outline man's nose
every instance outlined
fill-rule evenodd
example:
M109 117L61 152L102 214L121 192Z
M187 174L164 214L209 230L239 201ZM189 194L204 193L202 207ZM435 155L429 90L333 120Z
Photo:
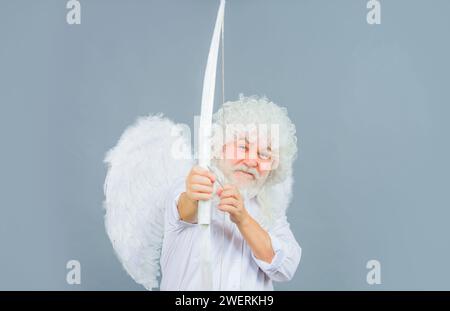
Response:
M249 167L255 167L259 164L258 163L257 159L250 157L246 157L245 162L244 160L244 164L248 166Z

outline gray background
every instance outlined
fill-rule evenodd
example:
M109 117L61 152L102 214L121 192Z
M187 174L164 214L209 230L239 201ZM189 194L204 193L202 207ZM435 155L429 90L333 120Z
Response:
M297 127L300 140L300 155L295 167L295 196L288 215L294 232L303 249L303 256L295 278L289 283L276 284L276 289L299 290L449 290L450 267L449 190L449 141L450 4L448 0L419 1L409 0L382 1L382 23L378 27L366 24L366 0L280 1L228 0L225 19L226 99L236 99L239 93L264 95L287 108ZM0 143L0 290L141 290L120 266L104 230L102 205L105 168L102 162L106 151L114 145L124 129L142 115L161 111L178 122L193 124L193 115L199 114L202 80L218 2L205 0L155 1L82 0L82 23L73 27L66 23L66 0L36 1L0 0ZM71 259L80 260L82 270L82 285L66 285L66 262ZM366 264L371 258L381 261L382 285L369 286L366 282Z

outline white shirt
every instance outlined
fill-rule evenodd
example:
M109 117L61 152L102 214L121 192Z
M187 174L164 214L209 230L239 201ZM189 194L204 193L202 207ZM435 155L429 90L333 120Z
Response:
M211 215L211 241L213 278L213 290L273 290L272 281L289 281L295 273L301 257L301 249L290 229L286 216L277 220L274 226L268 231L275 255L270 264L256 258L237 227L229 218L228 214L217 209L217 202L213 201ZM180 219L177 207L178 197L185 191L184 180L180 180L174 186L166 201L164 237L160 262L162 275L160 290L199 290L201 279L201 268L200 264L201 246L200 225L186 222ZM255 217L259 211L259 206L255 198L244 201L244 205L251 216Z

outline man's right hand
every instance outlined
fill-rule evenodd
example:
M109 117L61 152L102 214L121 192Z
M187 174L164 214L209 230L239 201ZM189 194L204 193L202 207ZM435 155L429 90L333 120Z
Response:
M186 195L188 199L194 202L201 200L205 201L211 199L213 194L213 185L216 178L214 174L207 170L199 166L194 166L191 170L186 179Z
M198 166L194 166L191 170L186 179L186 192L181 193L177 206L180 215L180 219L192 223L197 223L197 218L198 200L208 200L212 198L213 192L213 185L215 181L215 176L209 171Z

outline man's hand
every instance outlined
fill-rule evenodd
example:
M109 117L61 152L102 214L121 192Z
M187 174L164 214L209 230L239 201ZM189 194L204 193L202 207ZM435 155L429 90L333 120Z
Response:
M204 200L208 200L212 198L213 192L213 184L215 181L215 176L209 171L199 166L194 166L191 170L189 174L186 179L186 194L189 199L193 201Z
M271 263L275 255L271 242L271 239L267 231L262 228L251 216L247 211L244 205L242 197L237 187L232 185L225 185L224 187L219 189L218 194L220 198L220 202L218 208L219 210L228 212L230 214L230 218L236 225L244 238L250 247L256 258L260 259L268 263Z
M249 215L246 209L241 195L237 187L233 185L226 185L218 190L218 194L220 198L220 202L218 206L219 210L227 212L230 214L230 218L235 224L239 226L244 225L249 221Z
M180 217L181 220L185 221L196 224L197 220L198 200L208 200L212 197L213 193L213 184L215 180L215 176L210 172L198 166L194 166L191 170L189 174L186 179L186 192L181 194L177 206Z

